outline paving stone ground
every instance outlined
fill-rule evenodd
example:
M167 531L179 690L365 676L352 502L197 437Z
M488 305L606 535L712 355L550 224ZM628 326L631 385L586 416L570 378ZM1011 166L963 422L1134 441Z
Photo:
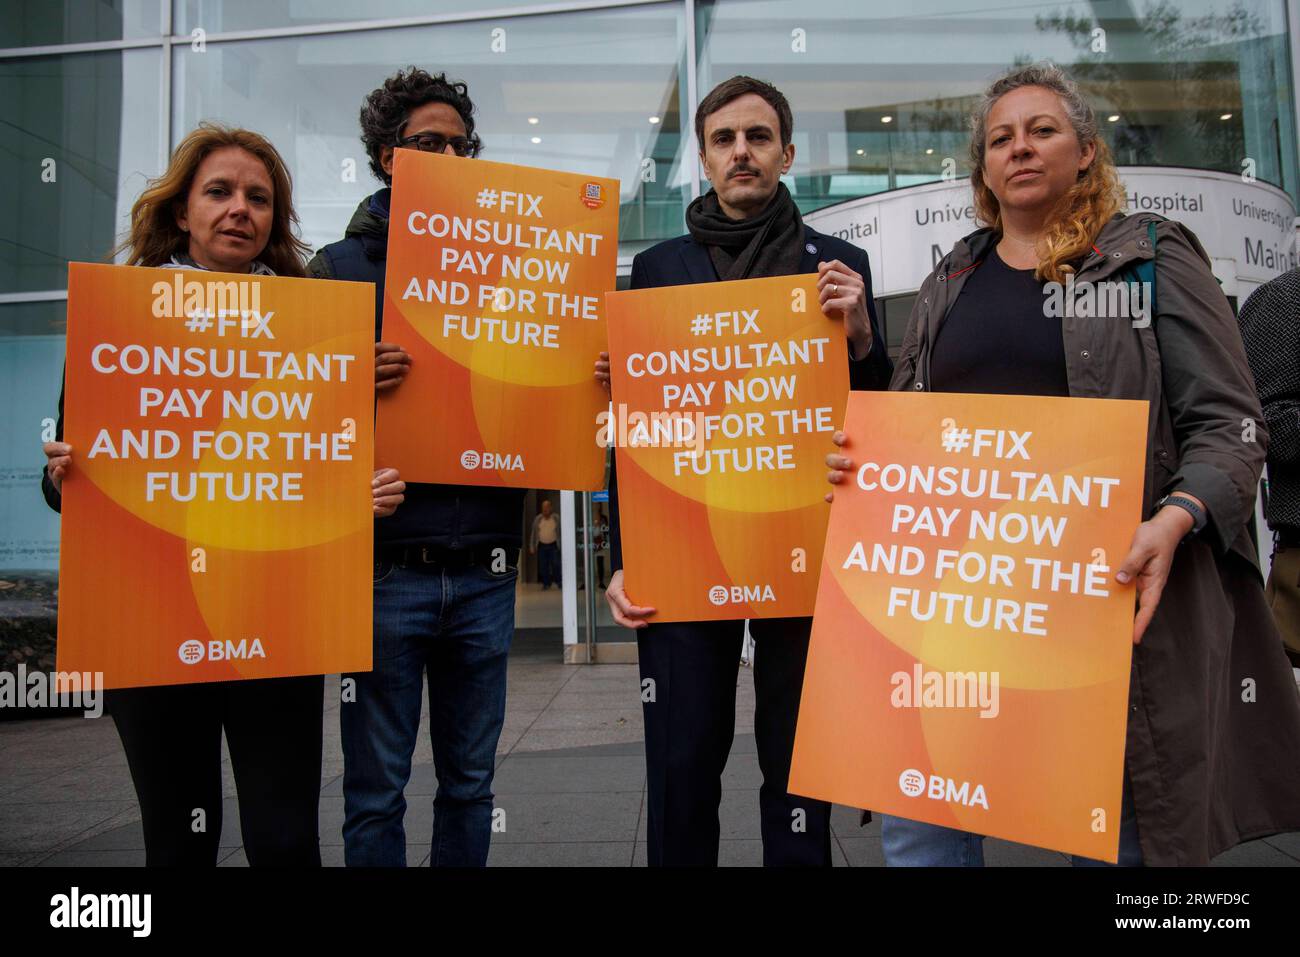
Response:
M506 720L498 752L495 805L505 811L506 830L493 836L490 866L643 866L645 862L645 776L639 684L636 665L563 665L554 638L520 636L511 657ZM112 719L49 718L0 722L0 865L143 865L144 853L139 810ZM737 735L723 781L720 864L754 867L762 862L757 793L761 781L753 735L754 699L751 672L742 666L737 691ZM321 810L322 857L326 866L342 866L342 760L338 723L338 677L327 679ZM407 792L408 863L413 866L427 862L435 785L425 724ZM834 863L843 866L883 866L878 822L860 828L857 811L837 806L832 817ZM1300 866L1300 833L1247 843L1217 858L1215 865ZM991 839L986 842L986 863L995 866L1068 866L1062 854ZM227 758L220 866L244 866L233 780Z

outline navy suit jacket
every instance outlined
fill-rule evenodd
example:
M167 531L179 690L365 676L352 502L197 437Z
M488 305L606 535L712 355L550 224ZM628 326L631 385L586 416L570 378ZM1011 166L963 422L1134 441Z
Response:
M804 250L798 273L817 273L818 262L838 260L861 275L865 283L867 306L872 326L873 342L868 356L855 361L849 351L850 388L854 390L887 390L892 376L893 368L875 310L868 257L865 251L843 240L820 233L804 224ZM630 288L635 289L720 281L706 247L695 242L688 234L659 244L633 257ZM616 469L611 466L609 508L611 570L622 569L622 563Z

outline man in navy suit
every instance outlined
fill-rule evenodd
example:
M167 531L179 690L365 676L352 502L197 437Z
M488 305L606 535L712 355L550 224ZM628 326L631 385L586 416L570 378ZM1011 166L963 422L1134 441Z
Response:
M695 119L700 158L713 189L690 205L686 216L689 233L640 253L632 262L632 289L817 272L821 306L827 318L844 322L849 344L851 386L855 389L887 389L892 370L874 311L867 255L863 250L807 227L781 177L793 165L792 114L786 98L770 84L739 75L717 86L701 103ZM649 865L717 865L721 780L734 736L735 696L744 620L651 624L654 595L637 595L635 605L624 592L616 480L610 476L611 580L606 593L615 622L637 630L641 677L653 681L654 699L643 704L646 740ZM830 804L786 793L811 624L811 618L751 620L750 633L754 639L755 731L762 777L760 808L765 865L831 865ZM608 386L608 356L602 352L595 376Z

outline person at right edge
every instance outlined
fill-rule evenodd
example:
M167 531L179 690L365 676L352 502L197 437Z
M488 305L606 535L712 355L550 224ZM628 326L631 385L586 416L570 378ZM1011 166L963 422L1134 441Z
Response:
M828 320L844 320L852 389L886 389L892 369L875 315L867 254L860 248L807 227L781 177L793 164L792 113L785 96L769 84L739 75L719 84L701 103L695 117L700 159L714 188L691 204L686 215L689 235L664 242L635 256L632 268L632 289L818 272L820 305ZM719 854L721 781L734 736L737 677L745 620L656 624L646 621L655 609L632 604L624 591L616 477L610 473L611 580L606 593L615 622L637 630L641 678L654 680L655 700L643 703L647 767L647 855L650 866L716 866ZM812 618L750 620L750 633L754 640L755 734L763 783L758 794L765 866L831 866L830 804L786 793ZM596 377L608 387L608 354L596 363Z
M1300 268L1295 268L1255 290L1241 307L1238 321L1269 434L1267 461L1268 477L1267 522L1274 535L1274 548L1266 593L1292 667L1300 668Z
M1091 107L1059 66L1043 62L1018 68L991 84L975 111L970 151L975 210L983 227L957 243L921 286L901 347L891 390L1146 400L1149 410L1142 520L1127 551L1113 566L1117 586L1134 586L1135 611L1118 856L1120 866L1201 865L1240 842L1300 828L1300 700L1266 601L1255 547L1249 532L1268 437L1235 320L1200 243L1184 225L1151 214L1122 215L1123 190ZM887 865L983 866L981 835L884 814L881 841ZM1150 265L1154 279L1147 316L1062 316L1045 307L1046 284L1073 272L1076 283L1153 281L1139 278ZM854 451L839 432L832 439L846 453L827 456L832 486L851 474ZM1075 865L1099 865L1095 860L1076 856Z

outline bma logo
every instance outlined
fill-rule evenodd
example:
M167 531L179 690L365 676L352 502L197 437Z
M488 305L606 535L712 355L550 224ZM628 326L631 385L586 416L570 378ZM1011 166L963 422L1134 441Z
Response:
M715 585L710 587L708 594L709 600L715 605L719 606L729 603L758 603L775 601L775 596L771 585L733 585L729 587L721 585Z
M989 811L988 801L983 785L977 784L972 792L970 782L962 782L959 788L953 779L931 774L928 779L928 789L925 776L918 770L909 768L900 773L899 786L903 794L910 798L924 796L930 799L959 804L969 807L979 806Z
M903 794L909 797L919 797L925 789L925 779L919 770L908 769L903 771L899 778L899 786Z
M512 471L524 471L522 455L505 453L481 452L474 450L465 450L462 454L460 460L462 468L469 470L475 470L481 468L485 470Z
M182 643L178 652L181 661L188 665L194 665L204 660L205 656L211 661L230 660L243 660L268 657L259 638L254 638L250 646L248 639L241 639L238 643L228 640L224 641L212 640L206 646L198 640L191 639Z

